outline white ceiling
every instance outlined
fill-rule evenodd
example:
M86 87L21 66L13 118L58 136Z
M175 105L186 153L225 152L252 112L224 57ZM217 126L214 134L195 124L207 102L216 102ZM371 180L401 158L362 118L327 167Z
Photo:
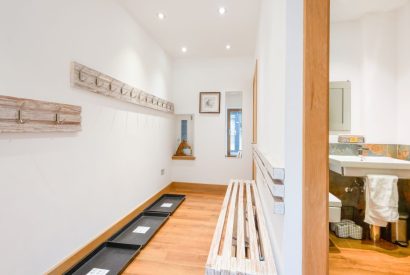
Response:
M164 50L173 57L216 57L239 56L253 56L256 42L259 13L260 0L139 0L117 0ZM222 6L226 7L227 11L226 16L220 16L218 9ZM166 16L165 20L159 20L157 16L158 12L163 12ZM188 50L184 55L181 51L182 46L187 47ZM231 44L231 48L228 52L225 48L227 44Z
M358 19L368 13L381 12L391 11L400 7L409 2L406 0L331 0L331 21L334 22L353 20Z

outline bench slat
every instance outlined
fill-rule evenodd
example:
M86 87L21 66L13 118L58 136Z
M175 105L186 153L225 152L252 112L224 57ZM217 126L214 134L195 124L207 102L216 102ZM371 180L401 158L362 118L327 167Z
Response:
M231 180L224 199L212 242L206 266L206 275L275 275L277 274L266 224L263 213L262 204L257 187L254 181L235 180Z
M276 274L276 267L273 258L272 250L270 241L267 230L267 226L264 218L262 205L260 199L259 193L255 182L253 180L251 184L252 185L255 195L255 204L258 217L259 229L259 231L263 245L265 257L265 263L266 272L269 274Z
M236 203L237 194L238 190L238 186L237 182L235 182L231 195L229 209L228 216L226 224L226 228L223 248L222 255L222 269L225 270L230 270L234 268L231 264L232 250L232 246L233 232L234 222Z
M227 192L222 205L220 214L218 220L211 245L210 252L208 257L206 266L207 268L207 274L212 275L214 274L212 267L216 265L220 242L222 237L224 222L230 197L230 195L233 185L233 180L231 180L229 186L228 184ZM210 272L208 273L209 268Z

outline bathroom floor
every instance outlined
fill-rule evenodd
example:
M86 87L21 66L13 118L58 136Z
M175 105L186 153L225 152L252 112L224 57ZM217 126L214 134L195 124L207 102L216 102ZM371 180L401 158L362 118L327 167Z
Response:
M382 240L375 246L371 240L358 240L337 238L332 231L330 232L329 265L330 275L349 274L349 275L360 274L384 274L397 275L410 274L410 248L403 248L386 241Z
M222 190L196 190L181 188L177 188L172 193L186 194L186 199L171 217L148 244L122 274L125 275L132 275L136 274L141 275L160 275L164 274L171 275L194 274L203 275L205 272L205 266L218 217L226 191L226 188Z

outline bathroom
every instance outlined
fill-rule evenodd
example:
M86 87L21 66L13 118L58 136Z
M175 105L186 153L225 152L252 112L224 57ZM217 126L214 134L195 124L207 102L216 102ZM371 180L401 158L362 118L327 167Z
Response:
M344 234L340 226L336 230L336 223L331 223L330 236L330 270L332 275L358 265L363 272L377 272L389 274L404 274L408 269L408 264L401 259L410 255L408 244L410 236L409 216L410 210L410 186L409 175L404 174L395 167L378 166L378 170L370 166L355 169L346 164L339 164L350 161L342 156L355 156L359 163L372 162L372 157L389 157L386 162L398 160L410 161L410 128L408 123L410 94L407 87L410 83L410 56L408 50L410 46L410 1L347 1L331 0L330 47L330 78L329 149L330 159L329 192L337 197L334 201L341 202L341 219L353 221L356 225L349 227L352 234ZM388 213L381 224L386 226L369 225L364 220L375 208L366 203L366 191L378 192L371 188L365 188L365 181L369 181L366 175L383 174L399 176L388 184L387 192L393 192L393 213ZM330 222L334 218L339 219L330 206ZM386 222L391 214L397 222ZM408 163L396 161L400 166ZM356 255L360 250L361 256Z

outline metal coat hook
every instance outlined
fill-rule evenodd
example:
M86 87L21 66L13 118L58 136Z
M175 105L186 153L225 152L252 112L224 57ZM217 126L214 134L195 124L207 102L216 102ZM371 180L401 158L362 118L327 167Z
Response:
M100 82L99 76L96 76L95 80L95 84L98 88L99 87L103 86L103 82L101 80Z
M130 93L130 97L133 98L135 98L137 95L135 90L133 88Z
M121 93L122 95L126 95L128 92L125 88L125 84L122 88L121 86Z
M112 93L113 92L118 88L114 85L113 86L113 82L110 82L109 85L109 89Z
M84 75L83 70L80 70L79 73L79 80L83 82L84 81L88 78Z
M25 122L23 119L23 114L21 108L20 110L19 108L18 113L17 123L22 124L26 123Z
M58 125L62 124L64 120L61 120L61 116L60 113L56 113L55 116L55 123Z

